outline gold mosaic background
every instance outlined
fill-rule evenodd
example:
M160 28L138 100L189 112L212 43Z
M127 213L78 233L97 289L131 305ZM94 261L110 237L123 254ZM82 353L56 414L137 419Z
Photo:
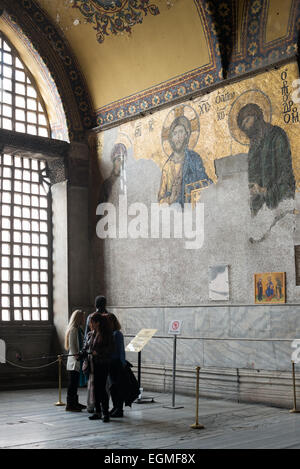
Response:
M196 99L158 112L138 120L127 123L119 127L115 143L124 143L128 149L133 146L133 155L135 159L152 159L161 170L171 152L169 145L166 139L167 130L176 116L182 114L189 118L192 126L192 133L188 147L201 155L208 176L216 183L214 160L236 154L243 153L247 154L249 148L247 139L238 129L236 123L236 116L239 109L249 102L254 102L261 106L264 112L265 120L284 129L288 136L290 142L293 162L293 167L298 191L300 186L300 175L299 152L300 128L298 112L300 108L299 104L295 104L292 97L297 94L292 84L299 76L297 62L292 62L277 69L269 71L219 89ZM109 156L100 154L105 133L98 134L99 164L102 157L106 160Z

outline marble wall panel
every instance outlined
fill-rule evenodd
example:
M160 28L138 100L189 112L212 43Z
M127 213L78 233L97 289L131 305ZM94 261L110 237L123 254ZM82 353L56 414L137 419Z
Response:
M278 307L271 310L270 313L271 337L282 337L289 338L292 340L300 337L300 320L299 307L295 306L288 307L290 308L282 307Z
M222 366L232 368L241 368L263 370L286 370L290 367L291 359L291 354L293 350L289 342L250 341L245 340L241 341L206 341L204 347L204 366Z
M230 337L243 338L247 337L250 338L269 338L271 335L271 328L270 317L273 313L268 306L253 307L245 306L238 307L233 307L229 308L230 312Z
M147 363L160 364L172 363L173 351L173 336L168 334L169 323L173 319L182 320L182 332L177 338L177 362L182 365L219 367L272 370L284 370L289 369L293 350L292 341L299 336L299 307L279 305L271 308L267 306L220 307L176 308L149 308L139 309L113 308L112 312L116 314L122 324L124 334L136 335L142 328L158 328L156 335L161 338L153 337L143 352L143 358ZM133 337L126 337L127 342Z
M210 306L208 307L196 308L193 310L195 315L195 335L201 337L230 337L230 320L229 307L224 307Z
M164 318L163 309L155 308L144 308L132 309L134 308L122 309L115 308L111 310L117 315L119 319L119 314L122 319L123 332L127 334L132 334L136 335L141 329L158 329L157 335L162 335L162 331L164 330Z

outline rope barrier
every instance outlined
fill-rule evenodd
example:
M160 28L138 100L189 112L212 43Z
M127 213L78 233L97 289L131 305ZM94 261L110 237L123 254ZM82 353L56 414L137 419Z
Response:
M57 359L54 361L45 365L37 366L28 367L19 365L15 363L9 361L5 359L3 358L5 357L1 357L1 359L5 360L6 363L8 363L13 366L18 368L25 369L39 369L44 368L50 366L58 361L58 359ZM3 364L5 364L4 362Z
M235 341L244 342L242 341L251 342L286 342L290 343L292 341L291 339L277 338L256 338L234 337L217 337L195 336L181 336L177 335L178 340L195 340L218 341ZM155 335L151 338L156 339L171 339L174 337L169 336ZM131 338L136 336L133 334L124 334L124 337Z
M200 385L199 383L200 371L199 365L196 369L196 420L195 424L191 425L191 428L204 428L203 425L198 423L198 406L199 396L206 392L222 393L222 399L226 401L239 398L239 387L241 383L239 381L235 382L234 381L228 382L228 385L224 384L211 384L206 381L214 381L213 376L211 379L202 377ZM59 401L54 405L59 406L66 405L61 401L62 379L62 364L66 369L66 365L63 361L64 358L74 356L78 356L78 354L61 354L54 357L57 358L53 361L44 365L34 366L25 366L6 360L6 358L0 355L0 360L3 360L3 364L7 363L12 366L21 369L31 370L36 369L42 369L51 366L56 363L58 363L59 393ZM294 413L300 413L300 412L297 408L296 397L296 387L295 364L292 360L292 372L293 388L294 408L289 412ZM51 359L55 356L45 356L45 355L41 357L25 359L20 358L20 361L28 361L44 359ZM251 386L253 387L245 387L244 393L248 393L257 390L257 387ZM236 391L227 388L237 385Z
M25 366L19 365L6 359L5 357L0 356L0 359L3 360L3 364L7 363L15 367L23 369L41 369L50 366L59 361L59 357L64 358L66 358L72 356L76 356L79 354L62 354L60 355L50 356L46 356L34 358L26 359L21 359L19 360L23 362L26 361L33 361L43 359L48 359L55 358L57 359L52 362L44 365L27 367Z
M67 405L62 401L61 397L62 395L62 365L66 366L65 365L62 359L71 356L78 356L78 354L61 354L56 356L56 360L50 363L44 365L27 367L27 366L18 365L18 364L11 362L0 356L1 359L4 360L4 363L8 363L13 366L18 368L30 370L33 369L40 369L45 368L54 364L58 362L58 385L59 397L58 401L53 405L58 406L63 406ZM28 359L26 359L26 361L52 358L51 356L45 357L44 355L43 357L32 359L34 358Z
M57 358L57 355L52 355L54 356L45 356L34 358L28 358L24 359L18 356L17 357L18 361L25 362L29 361L33 361L48 359Z

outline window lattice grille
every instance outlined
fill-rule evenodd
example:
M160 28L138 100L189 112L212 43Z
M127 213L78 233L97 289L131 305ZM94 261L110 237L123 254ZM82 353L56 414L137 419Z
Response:
M41 174L45 167L45 162L38 160L4 154L0 156L0 243L0 286L1 290L0 301L0 321L12 321L49 320L49 275L50 271L49 232L51 208L47 185L43 181Z
M17 52L0 31L0 128L45 137L50 137L49 122L45 110L43 101L39 93L34 80L29 71L18 56Z

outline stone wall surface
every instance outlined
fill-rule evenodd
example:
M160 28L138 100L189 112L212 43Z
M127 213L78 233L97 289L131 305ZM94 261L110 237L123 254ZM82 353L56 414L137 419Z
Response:
M176 389L178 393L195 393L195 366L201 366L202 381L199 388L203 395L289 406L292 398L291 365L292 341L300 335L299 302L300 289L295 284L294 244L297 233L297 214L294 210L298 203L298 194L295 200L284 200L276 210L262 209L256 218L250 214L247 163L247 154L239 154L216 161L217 183L202 192L201 201L204 205L204 243L200 250L187 250L184 246L185 240L169 239L120 239L97 241L101 247L105 268L100 275L105 279L106 291L111 311L115 313L121 321L127 342L142 328L157 328L157 333L142 352L142 384L145 389L172 390L173 341L168 332L169 324L172 319L183 320L182 332L177 341L177 366ZM286 272L287 303L279 305L254 305L254 272ZM229 266L230 295L228 303L209 300L208 273L209 265L224 264ZM135 200L133 194L143 182L139 181L133 188L128 184L128 201ZM128 351L127 358L137 366L137 355ZM95 295L99 293L96 283ZM148 175L151 181L151 171Z
M51 387L57 386L58 382L58 367L57 363L50 364L56 361L57 355L61 351L57 334L55 327L50 325L27 324L25 325L6 325L1 327L1 339L5 341L6 345L6 363L0 363L0 373L1 389L15 389Z
M283 200L276 210L262 209L255 219L250 215L247 164L247 155L241 154L234 157L221 159L217 163L216 168L220 175L217 183L211 185L201 194L201 202L204 208L204 243L200 249L186 249L186 239L114 239L98 240L98 248L103 249L103 261L108 269L97 273L106 279L108 300L111 304L140 307L153 305L180 306L212 303L209 298L208 279L209 266L217 264L225 264L229 266L230 295L228 304L254 304L254 273L269 272L286 272L287 284L287 303L293 303L299 300L300 290L295 284L294 239L296 225L295 200ZM129 183L128 196L128 206L133 200Z
M177 337L176 372L176 394L190 394L194 396L196 383L196 367L200 365L200 395L232 400L252 402L260 402L292 408L293 397L292 384L292 368L291 364L292 354L295 349L292 345L294 339L300 337L299 320L300 307L288 305L282 306L206 306L201 307L155 308L110 308L121 321L127 345L139 330L146 328L158 328L157 332L141 352L141 385L146 390L172 391L173 355L174 337L168 333L170 320L182 320L182 333ZM134 364L134 372L138 373L138 358L136 353L127 351L127 359ZM299 365L296 365L296 385L299 386Z

